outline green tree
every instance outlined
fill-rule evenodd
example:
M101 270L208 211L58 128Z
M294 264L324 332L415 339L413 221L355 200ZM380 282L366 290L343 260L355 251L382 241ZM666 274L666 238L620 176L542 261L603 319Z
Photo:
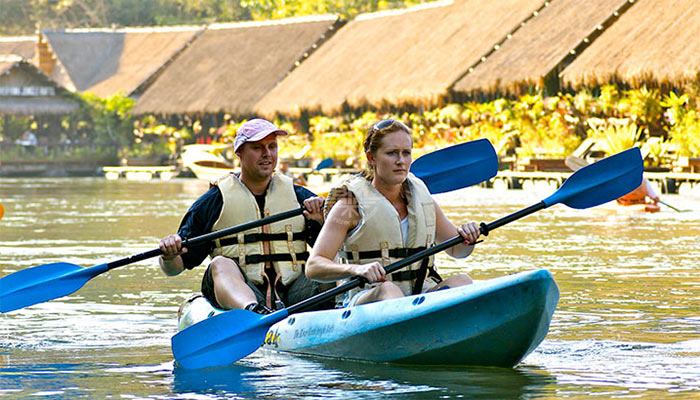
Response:
M29 34L33 32L35 28L34 10L31 3L24 0L0 0L0 35L20 35Z
M134 142L133 128L134 124L130 113L135 101L121 94L103 98L88 92L81 95L83 101L77 119L82 122L77 128L83 131L87 131L93 145L100 148L113 150L115 153L123 148L130 147Z

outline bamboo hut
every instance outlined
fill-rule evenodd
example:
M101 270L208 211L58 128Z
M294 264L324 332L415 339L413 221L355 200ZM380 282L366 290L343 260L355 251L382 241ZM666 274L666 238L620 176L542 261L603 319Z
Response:
M463 77L456 81L452 89L456 98L474 97L485 93L491 95L517 95L532 89L539 91L545 89L553 93L559 89L557 74L562 62L582 50L577 47L580 43L611 23L629 4L627 0L590 0L583 2L575 0L554 0L545 4L524 21L515 31L508 34L475 64L468 69Z
M623 82L632 87L639 87L643 85L669 85L673 87L681 87L688 81L697 81L700 70L700 43L697 39L700 35L700 3L696 0L637 0L635 4L568 66L561 72L561 79L564 86L576 89L582 86L594 86L611 82Z
M60 118L77 110L79 106L79 101L73 99L73 95L48 77L38 68L18 55L0 56L0 153L18 146L33 154L37 146L45 148L59 140L57 127L60 127ZM11 122L14 118L25 119L30 118L37 122L36 136L29 126L22 126L26 134L34 135L32 140L24 136L18 140L19 132L15 129L18 125ZM0 176L8 176L15 167L11 166L5 160L0 171ZM31 166L32 162L26 162L16 168L20 171L24 170L23 164Z
M543 0L458 0L437 2L402 10L362 15L350 22L312 56L262 99L255 109L263 115L283 114L296 115L305 110L330 114L340 112L345 104L355 108L410 104L428 107L440 104L447 92L448 87L477 59L542 4Z
M253 115L253 106L267 93L291 70L318 47L320 43L332 34L342 22L335 16L318 17L287 19L274 21L219 24L210 25L190 47L182 53L138 100L132 112L136 114L149 113L163 115L193 115L227 113L240 117Z
M107 97L121 92L126 95L141 91L154 75L162 71L165 65L189 44L203 28L190 25L190 27L103 29L95 29L60 31L42 31L39 44L46 43L47 53L40 52L38 63L56 81L72 91L89 91L101 97Z
M67 114L76 110L79 106L78 102L72 99L65 89L49 78L35 66L18 56L0 56L0 115L46 115Z

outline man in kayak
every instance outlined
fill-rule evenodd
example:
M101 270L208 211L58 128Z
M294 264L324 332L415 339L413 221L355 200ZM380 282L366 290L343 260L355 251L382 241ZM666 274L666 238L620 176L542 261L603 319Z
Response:
M650 204L657 205L660 199L659 196L654 189L650 183L647 179L643 179L643 180L640 186L631 192L624 196L617 199L617 203L621 205L626 206L637 204ZM647 202L647 196L651 200Z
M469 222L458 227L449 221L422 181L409 173L413 141L411 130L400 121L389 119L373 124L363 142L368 165L363 173L353 176L331 191L324 207L326 219L307 264L306 274L311 279L323 282L359 276L371 283L347 293L342 302L343 307L469 284L473 281L467 274L459 274L442 280L433 265L433 256L415 263L398 272L387 275L384 268L392 263L432 245L436 241L440 242L461 234L465 242L446 251L455 258L467 257L473 250L473 244L481 234L477 222Z
M278 308L293 304L319 293L319 284L308 280L304 275L305 261L308 257L307 244L313 244L323 222L322 204L324 200L303 187L292 184L292 179L275 172L278 156L277 137L289 134L265 119L253 119L239 126L234 143L234 151L240 159L241 172L226 175L212 184L210 189L193 204L183 218L177 233L163 238L158 245L164 254L158 260L165 275L173 276L199 265L208 255L212 259L203 277L201 289L203 295L216 307L224 309L240 308L264 314ZM307 209L303 214L256 229L214 241L208 245L189 248L182 248L182 238L197 236L297 208L302 205Z

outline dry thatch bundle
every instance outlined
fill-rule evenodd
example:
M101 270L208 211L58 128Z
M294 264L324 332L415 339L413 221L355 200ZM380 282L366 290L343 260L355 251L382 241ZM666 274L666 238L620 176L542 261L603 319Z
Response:
M544 79L550 72L554 72L558 64L577 46L579 42L616 11L625 0L590 0L586 1L566 0L555 0L547 3L524 22L522 26L495 46L493 52L479 63L461 79L456 82L453 88L455 92L467 94L487 93L508 94L520 94L529 87L544 89Z
M561 74L563 84L568 87L594 86L610 82L623 82L633 87L664 85L680 87L688 81L697 80L700 69L700 43L697 39L700 35L700 3L696 0L639 0L596 40L572 63Z
M137 114L145 113L166 114L211 113L225 112L240 116L252 115L254 105L301 60L315 49L321 41L334 32L338 19L334 15L322 17L289 19L276 21L220 24L209 26L164 72L138 100L133 111Z
M471 65L497 42L542 4L542 0L460 0L453 2L440 2L405 10L364 15L350 22L262 99L256 107L258 113L269 116L276 113L296 115L302 110L319 110L328 115L340 111L345 102L353 107L412 104L428 106L440 104L447 92L448 87Z
M187 27L153 28L101 29L58 31L48 31L42 32L57 59L52 78L69 89L75 91L90 91L101 97L111 96L119 92L130 94L157 72L176 54L193 39L202 27Z

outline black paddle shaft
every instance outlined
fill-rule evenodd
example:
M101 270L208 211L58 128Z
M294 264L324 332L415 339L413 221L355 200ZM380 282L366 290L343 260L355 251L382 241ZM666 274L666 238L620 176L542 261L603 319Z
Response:
M225 236L255 228L272 223L283 220L302 214L305 209L304 206L296 209L291 210L246 223L233 226L228 228L213 232L190 239L185 239L182 244L182 248L188 248L200 245ZM134 263L140 261L158 256L163 254L161 248L155 249L114 261L107 264L108 270Z
M291 314L303 311L329 300L340 294L360 286L367 281L360 278L354 278L348 282L323 292L297 304L287 307L288 314ZM464 242L464 238L457 236L427 249L421 251L394 263L386 267L385 271L387 275L406 266L444 250ZM540 202L531 206L495 221L488 224L481 223L480 228L482 234L486 236L492 230L545 208L546 208L545 202Z
M487 236L491 230L498 228L504 225L524 217L547 207L547 206L542 200L540 202L521 210L490 223L489 224L481 223L480 226L481 233L485 236Z

